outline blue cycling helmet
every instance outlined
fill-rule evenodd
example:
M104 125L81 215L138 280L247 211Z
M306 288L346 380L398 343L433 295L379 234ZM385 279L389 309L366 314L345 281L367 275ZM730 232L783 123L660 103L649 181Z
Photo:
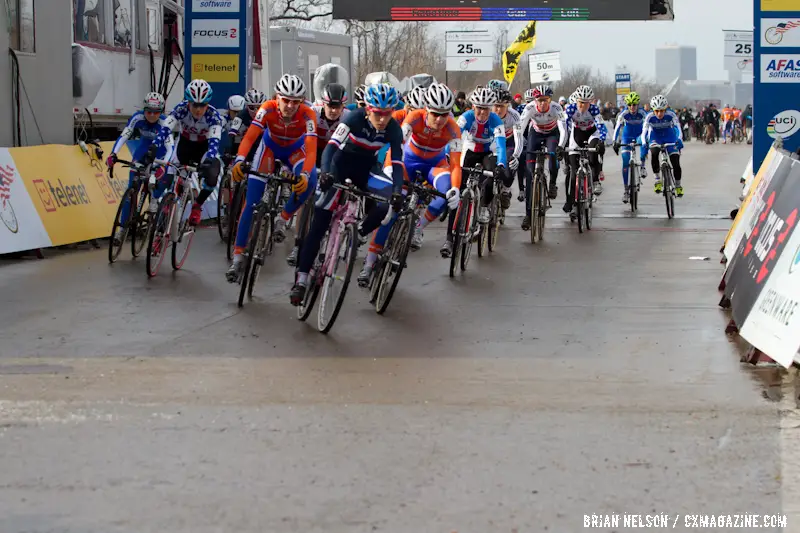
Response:
M213 92L209 83L201 79L195 79L188 84L185 91L186 100L191 103L200 104L206 104L211 101Z
M365 100L368 106L380 109L393 109L399 104L399 97L395 88L390 85L381 83L383 84L374 84L369 86L366 91Z
M508 84L503 80L493 79L488 82L488 87L493 90L497 91L500 90L507 91L509 88Z

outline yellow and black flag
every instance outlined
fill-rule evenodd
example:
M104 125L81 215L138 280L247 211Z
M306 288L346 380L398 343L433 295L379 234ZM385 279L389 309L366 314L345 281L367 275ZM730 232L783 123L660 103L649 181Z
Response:
M514 78L518 68L519 62L523 54L531 48L535 46L536 40L536 21L531 21L525 27L514 41L504 52L502 58L502 63L505 79L510 86Z

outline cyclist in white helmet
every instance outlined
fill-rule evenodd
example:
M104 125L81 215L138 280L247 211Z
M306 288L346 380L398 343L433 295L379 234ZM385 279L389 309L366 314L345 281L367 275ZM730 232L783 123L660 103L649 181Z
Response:
M174 108L164 122L164 126L149 149L147 157L149 162L153 161L157 153L175 130L180 134L174 157L178 163L199 165L198 173L203 180L203 189L199 194L190 214L189 223L196 226L201 220L202 206L216 186L221 171L220 146L224 122L216 108L210 104L214 92L206 80L195 79L188 84L185 91L185 99Z
M262 104L267 100L266 95L258 89L252 88L242 98L242 108L233 120L228 127L228 134L232 139L232 148L231 153L235 155L238 151L238 148L245 133L248 129ZM251 161L255 154L257 148L257 144L251 150L246 160Z
M667 148L674 172L676 196L683 197L684 191L682 184L682 171L680 163L680 152L683 148L682 133L679 119L675 113L669 109L668 100L662 95L657 95L652 98L650 103L652 110L644 120L644 125L641 139L643 145L648 146L652 144L668 144L673 143L677 145ZM659 162L660 148L651 148L651 158L652 169L655 175L654 191L659 194L664 190L661 182Z

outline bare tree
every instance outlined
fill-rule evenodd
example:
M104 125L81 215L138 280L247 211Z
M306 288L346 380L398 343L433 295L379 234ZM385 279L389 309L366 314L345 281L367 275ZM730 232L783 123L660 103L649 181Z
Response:
M315 21L315 20L330 17L332 14L332 0L274 0L270 2L270 24L284 25Z

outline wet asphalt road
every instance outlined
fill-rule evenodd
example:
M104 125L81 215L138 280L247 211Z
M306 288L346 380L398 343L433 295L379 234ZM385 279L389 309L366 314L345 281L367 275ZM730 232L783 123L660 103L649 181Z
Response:
M794 393L781 372L740 367L740 346L724 336L725 316L718 308L719 252L748 155L745 147L691 145L684 153L686 197L677 203L677 220L666 220L662 198L651 193L652 177L645 180L640 216L631 219L621 201L620 158L606 159L606 185L591 233L581 235L559 211L549 221L544 244L532 246L512 215L494 256L472 260L468 273L451 280L437 250L444 235L440 224L428 231L423 251L413 254L388 313L380 317L368 306L366 294L354 287L331 335L323 336L309 323L298 322L287 298L292 276L279 255L261 274L256 299L240 310L234 305L238 288L224 282L225 257L215 229L199 233L184 271L147 280L142 259L107 265L105 250L52 253L48 259L0 263L0 476L0 533L411 532L571 532L583 529L584 513L789 513L789 532L800 526L800 460L788 442L799 439Z

